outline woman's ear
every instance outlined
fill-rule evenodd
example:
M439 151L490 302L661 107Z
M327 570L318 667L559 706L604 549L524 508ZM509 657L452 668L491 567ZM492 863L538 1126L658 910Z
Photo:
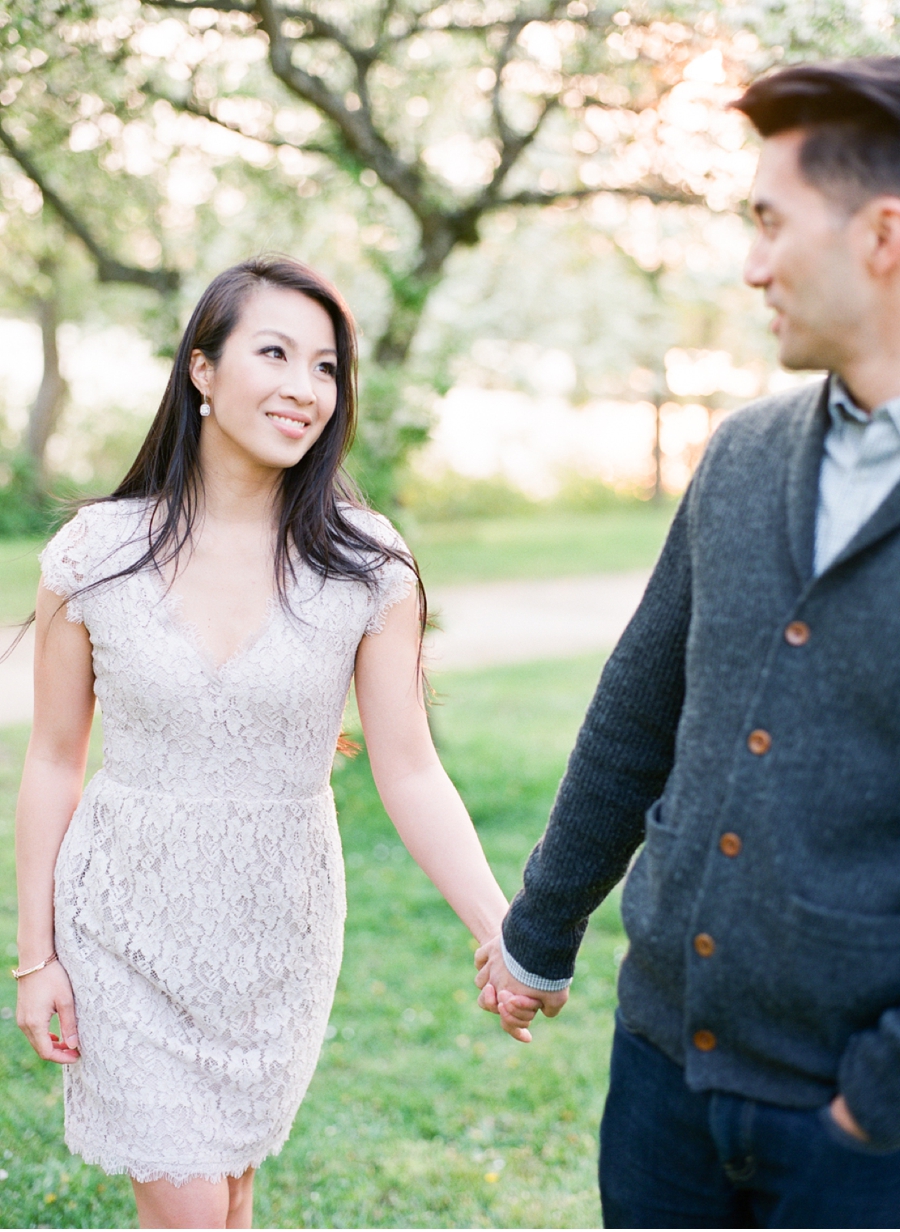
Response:
M194 349L191 354L189 366L189 371L192 382L204 398L211 392L211 386L214 368L207 356L200 349Z

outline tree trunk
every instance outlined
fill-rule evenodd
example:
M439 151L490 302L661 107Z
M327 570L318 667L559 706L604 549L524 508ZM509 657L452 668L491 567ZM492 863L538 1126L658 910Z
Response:
M452 227L443 219L422 222L421 244L416 265L405 275L388 275L391 288L391 305L388 319L376 344L374 354L375 362L383 367L398 367L405 364L422 319L429 295L441 279L446 261L458 243L462 242Z
M450 227L424 226L417 264L405 274L385 270L392 293L387 319L373 349L372 362L364 366L362 373L360 419L350 469L360 481L366 495L375 507L391 516L396 515L396 485L398 472L410 450L424 443L430 428L429 410L415 390L410 398L410 382L407 366L414 341L422 320L428 297L440 280L441 271L456 242ZM428 383L420 378L418 386Z
M657 503L663 500L665 494L663 486L662 465L661 432L662 421L661 412L661 400L657 399L654 406L654 441L653 445L654 481L652 497L653 501Z
M35 486L42 492L46 486L46 451L48 442L60 417L65 402L67 387L60 370L57 332L59 321L58 303L55 294L37 301L36 309L42 335L43 369L40 386L29 413L26 446L33 463Z

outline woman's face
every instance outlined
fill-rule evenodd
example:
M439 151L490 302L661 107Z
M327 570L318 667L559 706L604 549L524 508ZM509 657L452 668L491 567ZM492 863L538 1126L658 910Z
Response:
M335 332L330 316L320 304L295 290L265 285L250 294L215 366L197 349L191 355L191 378L212 409L210 415L202 421L201 450L208 455L241 455L262 467L282 470L295 465L312 448L335 411L337 396L336 372L337 360Z

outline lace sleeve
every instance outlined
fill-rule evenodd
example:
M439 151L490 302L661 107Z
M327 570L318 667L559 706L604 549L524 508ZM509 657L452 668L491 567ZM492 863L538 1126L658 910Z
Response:
M74 623L82 623L83 615L80 597L70 598L74 593L87 583L86 568L86 520L82 509L72 520L63 526L49 542L39 556L43 583L47 589L67 600L66 619Z
M366 636L382 633L389 610L407 597L415 585L416 577L411 565L390 557L376 570L377 588L374 598L374 609L365 629ZM372 515L374 524L369 528L385 546L402 552L412 560L412 556L402 537L388 521L379 515Z

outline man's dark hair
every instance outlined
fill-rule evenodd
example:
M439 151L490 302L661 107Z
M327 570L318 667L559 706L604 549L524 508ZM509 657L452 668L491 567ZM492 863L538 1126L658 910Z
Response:
M845 61L795 65L757 80L732 106L746 114L764 139L797 127L807 131L799 153L800 168L806 181L853 212L874 196L883 194L900 195L900 57L872 57Z

